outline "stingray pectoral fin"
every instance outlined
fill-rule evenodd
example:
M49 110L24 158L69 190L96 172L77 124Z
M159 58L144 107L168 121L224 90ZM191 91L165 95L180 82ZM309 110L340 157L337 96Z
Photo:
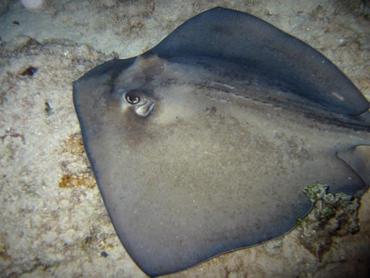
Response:
M337 153L337 156L350 166L360 177L369 187L370 183L370 145L358 145L356 146L351 148L347 150L343 151Z
M349 115L358 115L369 109L369 103L349 79L332 63L320 53L305 43L276 28L263 20L246 13L223 8L215 8L200 14L185 22L149 52L168 59L173 57L204 56L221 59L243 65L245 69L266 77L272 82L295 94L308 99L319 104L329 111Z

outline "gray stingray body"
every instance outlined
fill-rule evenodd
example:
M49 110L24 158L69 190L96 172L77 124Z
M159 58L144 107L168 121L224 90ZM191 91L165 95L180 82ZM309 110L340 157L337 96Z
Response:
M324 183L330 186L331 191L354 193L364 188L369 180L368 150L366 144L370 144L370 125L366 115L369 103L345 76L323 56L308 46L253 16L217 7L188 21L153 49L139 57L125 60L112 60L94 69L74 83L74 102L81 125L85 147L105 203L115 228L127 251L143 270L150 275L160 275L181 270L221 253L259 243L285 233L294 226L297 220L307 214L311 205L302 190L307 184Z

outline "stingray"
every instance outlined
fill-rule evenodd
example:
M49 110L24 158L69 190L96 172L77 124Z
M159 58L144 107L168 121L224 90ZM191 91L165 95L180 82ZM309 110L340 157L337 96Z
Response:
M81 126L85 148L106 207L119 238L132 258L146 274L153 276L180 271L222 253L257 244L284 234L295 226L296 222L310 211L311 203L302 191L305 186L315 183L328 184L331 192L362 193L370 181L369 154L370 132L369 102L344 74L324 56L303 42L249 14L222 8L215 8L202 13L185 22L156 46L139 56L127 59L114 59L94 68L74 83L74 103Z

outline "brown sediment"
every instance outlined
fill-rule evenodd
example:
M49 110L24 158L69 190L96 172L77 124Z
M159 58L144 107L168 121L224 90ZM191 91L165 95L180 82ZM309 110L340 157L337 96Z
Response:
M64 141L63 150L63 152L67 152L74 155L81 155L85 152L84 149L81 134L79 133L75 133L71 135Z
M91 175L87 173L82 173L84 174L76 175L72 175L74 174L69 175L67 174L63 175L59 181L58 186L61 188L66 188L83 187L92 188L96 186L96 184L95 180L92 175Z

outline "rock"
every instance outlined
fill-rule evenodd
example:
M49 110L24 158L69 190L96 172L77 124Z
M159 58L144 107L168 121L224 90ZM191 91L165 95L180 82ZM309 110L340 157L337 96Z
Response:
M299 233L299 239L301 244L320 260L325 253L330 249L334 236L344 236L357 233L360 229L358 219L359 199L342 193L333 194L328 192L328 186L319 184L314 184L306 187L305 190L306 195L310 198L313 203L313 209L308 217L301 221L297 230Z
M21 0L21 2L25 8L32 11L33 10L40 10L45 7L46 1L44 0Z

